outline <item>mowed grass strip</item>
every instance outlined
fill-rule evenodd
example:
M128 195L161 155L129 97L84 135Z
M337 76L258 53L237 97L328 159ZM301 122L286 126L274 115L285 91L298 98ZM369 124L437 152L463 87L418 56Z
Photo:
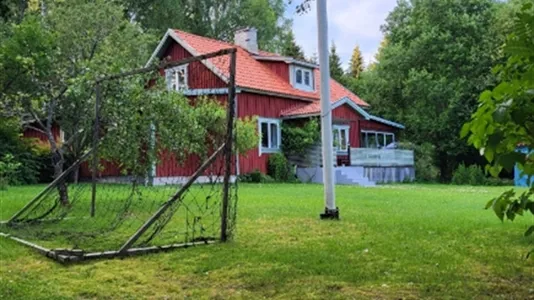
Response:
M526 253L534 247L533 239L523 237L523 233L534 220L530 215L502 224L491 212L483 209L486 202L508 188L484 187L464 187L433 185L397 185L366 188L339 185L336 190L342 221L319 221L318 216L323 208L322 187L317 185L288 185L284 184L252 185L241 184L239 188L239 208L236 238L233 242L123 259L93 261L75 265L62 266L6 239L0 239L0 299L120 298L193 298L237 298L246 299L269 298L292 299L298 298L323 299L496 299L534 299L534 259L525 259ZM3 220L36 194L43 186L11 187L8 191L0 191L0 214Z

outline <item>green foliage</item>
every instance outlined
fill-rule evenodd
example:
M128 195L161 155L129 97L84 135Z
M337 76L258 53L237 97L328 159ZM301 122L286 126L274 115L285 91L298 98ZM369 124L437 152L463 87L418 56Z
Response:
M4 157L7 155L12 155L15 161L20 162L20 167L9 176L9 184L32 184L37 183L38 179L39 171L42 166L42 158L38 147L34 145L32 141L21 137L21 128L19 122L14 118L0 118L0 157ZM45 162L49 164L50 160Z
M492 90L485 91L480 95L479 106L477 110L473 115L471 121L465 124L462 130L462 137L470 136L467 141L481 152L490 164L485 169L496 178L503 168L510 171L517 165L521 172L531 178L534 174L534 158L532 153L521 153L516 151L517 146L521 144L530 149L534 148L534 12L532 3L527 3L523 7L521 12L516 15L513 28L513 33L509 35L503 52L508 56L507 62L494 68L494 73L498 76L500 83ZM514 220L516 215L522 215L524 211L529 211L534 214L533 187L529 191L514 199L515 192L509 191L489 202L487 208L491 207L502 221L505 215L508 220Z
M304 125L300 126L297 124L293 124L289 122L284 122L282 125L282 136L284 137L282 141L282 150L284 154L288 157L296 155L302 155L306 153L306 151L318 141L320 137L320 130L318 120L314 118L307 121Z
M281 55L295 58L296 59L304 61L306 60L306 58L302 49L297 43L294 34L290 26L290 28L288 28L286 33L282 36Z
M131 69L142 65L146 60L156 39L151 35L147 34L136 24L123 17L124 8L115 2L100 0L95 1L81 0L53 1L47 3L47 14L26 14L20 24L11 26L10 33L0 47L0 105L8 115L31 116L39 130L46 134L50 145L49 149L58 159L54 159L55 177L61 173L67 157L77 158L90 146L94 109L94 80L97 76ZM66 142L61 144L55 142L52 132L52 124L57 124L65 132ZM115 88L114 97L127 96L128 92L120 92L120 88ZM131 86L125 85L123 90L129 90ZM121 105L126 106L129 101L123 101ZM108 91L103 90L104 98ZM104 110L110 107L103 105Z
M293 168L289 163L286 157L281 153L275 153L270 155L268 161L268 175L272 177L275 181L280 182L288 182L295 181L295 177L293 173Z
M429 143L424 143L421 145L417 145L410 143L401 143L400 148L414 151L414 152L416 179L417 182L427 182L425 183L437 182L439 179L439 168L434 164L435 158L435 150L434 146Z
M486 205L486 209L492 209L498 218L502 221L505 219L512 221L518 216L523 216L525 212L534 215L534 187L531 187L529 190L522 193L516 197L516 192L512 189L489 201ZM530 225L524 234L525 238L534 235L534 225ZM528 253L527 257L534 253L534 249Z
M453 174L452 183L458 185L471 185L473 186L486 185L487 183L486 177L481 167L477 165L472 165L467 167L462 162L458 167Z
M493 33L495 0L456 0L444 1L422 0L401 0L388 17L382 29L385 35L385 40L375 65L361 76L356 85L358 95L370 103L375 113L389 119L403 123L407 128L402 132L405 139L419 145L428 142L434 146L436 153L435 157L442 181L450 180L453 171L458 163L466 158L476 158L476 152L465 144L457 135L462 125L477 107L476 99L483 90L493 83L494 77L488 72L495 64L500 45Z
M329 59L330 71L331 78L332 78L338 81L341 81L344 74L344 72L342 66L341 59L337 52L337 48L333 42L330 51Z
M126 5L127 17L135 16L135 20L141 24L143 28L154 31L161 36L169 27L184 30L196 34L226 41L233 42L234 32L245 27L254 27L258 29L258 42L260 49L270 51L280 50L283 44L283 36L285 32L285 20L284 13L285 7L284 0L148 0L144 1L132 0L119 0Z
M142 84L133 86L129 97L110 98L118 103L111 103L103 118L106 120L107 130L102 142L102 155L109 160L119 162L122 166L135 174L146 175L153 164L159 158L158 153L167 154L173 154L178 161L182 162L193 153L205 158L212 151L224 143L226 132L226 108L215 99L204 97L196 99L193 103L186 97L179 93L166 91L165 85L160 82L147 91ZM241 154L257 146L259 140L254 119L249 118L238 121L236 125L237 149ZM129 101L127 105L120 105L125 98ZM155 133L158 141L154 145ZM127 118L123 116L132 116Z
M20 162L17 162L12 154L6 154L4 157L0 158L0 190L5 190L8 186L10 181L10 177L14 175L16 171L20 168L21 164Z

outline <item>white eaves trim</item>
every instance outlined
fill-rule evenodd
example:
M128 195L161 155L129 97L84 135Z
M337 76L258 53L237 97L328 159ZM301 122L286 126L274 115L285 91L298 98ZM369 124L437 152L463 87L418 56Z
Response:
M319 68L319 65L303 61L297 60L291 57L275 56L261 56L255 55L257 56L253 56L254 59L262 61L271 61L284 62L288 64L293 64L301 66L308 67L313 69L315 68Z
M145 66L146 67L150 66L153 62L154 59L158 57L160 53L165 46L169 38L171 38L175 41L190 53L195 56L201 55L198 52L183 40L171 29L168 29L149 59ZM201 62L210 70L222 80L226 83L228 83L228 78L216 67L208 60L202 60Z
M348 97L344 97L332 104L332 110L345 104L349 105L351 107L357 111L359 113L367 120L371 120L388 125L394 127L401 129L405 129L405 126L401 124L381 118L370 114L355 103L349 98Z

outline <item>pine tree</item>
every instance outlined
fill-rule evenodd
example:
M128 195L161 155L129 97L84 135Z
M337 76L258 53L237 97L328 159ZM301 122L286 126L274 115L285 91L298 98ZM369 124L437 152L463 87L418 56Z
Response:
M388 43L388 41L386 37L384 37L380 44L378 49L377 52L374 57L374 61L370 62L367 69L369 70L373 70L377 67L376 66L380 61L383 55L383 52L386 47L387 47Z
M337 49L334 43L332 43L329 59L330 67L331 78L335 79L336 81L340 81L342 78L344 74L343 69L341 63L341 59L337 53Z
M357 79L360 76L364 69L364 61L359 47L358 45L354 48L350 63L350 72L351 76Z
M285 35L284 37L282 53L281 54L285 56L291 57L300 60L305 60L305 56L303 51L302 49L296 42L294 34L292 30L289 30Z
M319 61L317 53L314 52L311 56L307 58L307 61L313 64L318 65L319 63Z

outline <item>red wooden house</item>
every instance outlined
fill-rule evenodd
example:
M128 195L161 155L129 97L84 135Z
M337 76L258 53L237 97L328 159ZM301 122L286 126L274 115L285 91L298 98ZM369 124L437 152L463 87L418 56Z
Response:
M250 116L258 116L258 130L262 138L257 148L239 156L235 175L249 173L256 170L266 173L269 155L280 151L281 142L284 138L281 133L281 123L317 117L320 113L320 80L318 65L258 50L256 29L246 29L236 32L234 44L203 37L178 30L168 29L146 65L150 64L156 59L169 59L173 61L233 47L237 47L236 76L236 113L239 118ZM350 165L349 153L351 148L380 148L393 143L399 130L405 128L400 124L371 115L367 111L369 104L331 78L331 99L333 111L333 125L336 143L338 165ZM169 89L174 89L192 97L206 95L225 101L227 97L229 59L221 57L161 71L166 78ZM180 165L172 158L162 157L161 161L155 168L153 176L156 184L174 182L178 178L184 178L192 174L198 163L193 161ZM101 175L120 176L119 170L107 170Z
M258 116L258 130L262 137L258 148L239 156L237 174L243 174L258 170L266 172L269 155L280 151L282 138L280 126L282 122L319 116L320 110L319 70L318 65L258 50L256 29L246 29L236 32L235 45L177 30L169 29L149 60L168 58L173 61L196 55L200 55L237 46L236 78L237 94L236 98L237 116L241 118L251 116ZM399 124L369 114L366 110L369 106L366 102L331 78L331 99L333 111L333 124L338 156L338 164L350 165L348 158L350 148L380 148L394 142L397 132L405 127ZM222 98L226 97L227 78L230 60L219 60L206 61L202 68L181 67L177 70L165 70L170 88L179 89L186 94L192 95L209 94ZM171 160L163 160L156 168L156 179L169 177L190 175L191 171Z

